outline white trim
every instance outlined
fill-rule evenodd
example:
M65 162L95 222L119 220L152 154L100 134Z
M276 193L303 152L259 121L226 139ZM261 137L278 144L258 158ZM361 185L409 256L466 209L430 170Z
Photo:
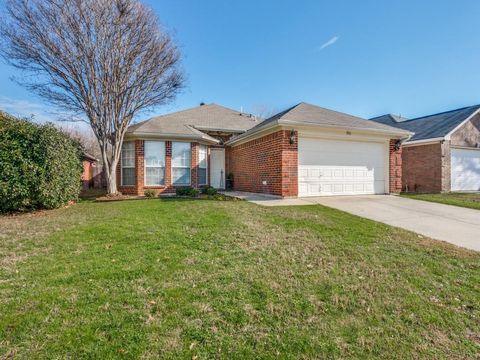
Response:
M126 168L131 168L135 169L136 167L135 161L136 159L136 145L134 141L124 141L123 143L122 141L122 146L120 160L120 178L121 176L120 186L125 187L133 187L136 185L135 182L136 175L134 169L134 184L130 184L126 185L123 182L123 169ZM133 144L134 160L134 165L125 167L123 165L123 146L126 144Z
M371 142L385 142L389 143L390 137L386 137L382 135L377 134L373 134L355 133L343 131L339 131L319 132L318 129L304 129L298 129L298 137L306 137L323 139L330 140L358 141Z
M464 120L452 130L445 136L445 140L450 140L452 134L453 134L465 124L469 121L476 115L480 112L480 108L475 111L467 118Z
M323 135L335 133L345 136L367 135L373 138L377 138L388 139L394 138L404 140L414 135L410 132L400 132L396 133L385 131L377 131L369 129L351 129L310 123L286 121L285 120L280 123L276 121L269 126L267 125L263 128L249 134L245 133L245 136L241 135L226 142L226 145L231 146L236 146L265 136L280 130L297 130L299 131L304 130L313 132Z
M403 147L415 146L420 145L424 145L436 143L446 140L444 137L436 137L438 138L423 139L419 140L409 141L402 143Z
M202 136L176 134L166 133L144 132L140 133L127 133L124 138L129 141L136 140L152 140L167 141L188 142L203 142L209 144L218 144L221 142L208 135Z
M389 130L366 128L365 129L359 128L355 128L341 127L337 126L296 121L282 120L275 120L258 128L250 130L243 134L233 138L225 143L226 145L241 144L253 140L271 133L275 132L275 129L293 129L306 128L315 129L318 131L331 131L348 132L358 134L374 134L389 138L408 139L415 134L413 132L402 130L395 131L395 129Z

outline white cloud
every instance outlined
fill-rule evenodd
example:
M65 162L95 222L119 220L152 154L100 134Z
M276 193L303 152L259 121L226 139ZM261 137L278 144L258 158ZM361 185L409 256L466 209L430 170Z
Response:
M326 42L321 45L318 49L318 51L320 51L334 44L339 40L340 36L334 36Z
M23 99L19 99L7 97L0 97L0 109L14 116L22 118L27 118L39 123L52 122L58 122L62 119L73 118L67 114L59 112L50 106L42 103Z

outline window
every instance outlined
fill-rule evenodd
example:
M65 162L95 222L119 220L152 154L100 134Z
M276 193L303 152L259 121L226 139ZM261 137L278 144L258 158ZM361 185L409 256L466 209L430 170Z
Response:
M155 186L164 185L165 179L165 142L161 141L145 141L145 145L144 149L145 153L145 186Z
M122 146L121 155L121 184L124 186L131 186L135 185L135 142L124 142Z
M191 149L190 143L180 142L172 142L172 181L174 185L190 185Z
M200 145L199 148L199 157L198 178L198 184L201 185L206 185L207 183L207 169L208 165L207 146L205 145Z

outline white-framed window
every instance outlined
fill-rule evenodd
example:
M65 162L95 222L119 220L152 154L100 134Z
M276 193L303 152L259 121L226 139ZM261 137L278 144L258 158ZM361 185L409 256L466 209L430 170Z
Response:
M208 161L208 149L207 145L200 145L199 148L199 156L198 177L198 184L201 185L207 185L208 181L207 175Z
M144 146L145 172L145 186L159 186L165 184L165 141L145 141Z
M121 157L121 182L122 186L131 186L135 185L135 142L125 142L122 144Z
M191 177L190 173L191 171L191 144L186 142L172 142L172 183L177 186L182 185L190 185L190 181Z

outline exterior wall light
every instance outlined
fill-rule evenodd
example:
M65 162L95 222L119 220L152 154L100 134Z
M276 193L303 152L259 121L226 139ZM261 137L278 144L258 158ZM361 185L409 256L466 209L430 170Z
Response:
M395 151L396 151L400 150L402 143L402 141L401 140L397 140L395 143L395 147L394 145Z
M289 140L291 145L295 144L296 136L295 136L296 134L294 130L291 130Z

